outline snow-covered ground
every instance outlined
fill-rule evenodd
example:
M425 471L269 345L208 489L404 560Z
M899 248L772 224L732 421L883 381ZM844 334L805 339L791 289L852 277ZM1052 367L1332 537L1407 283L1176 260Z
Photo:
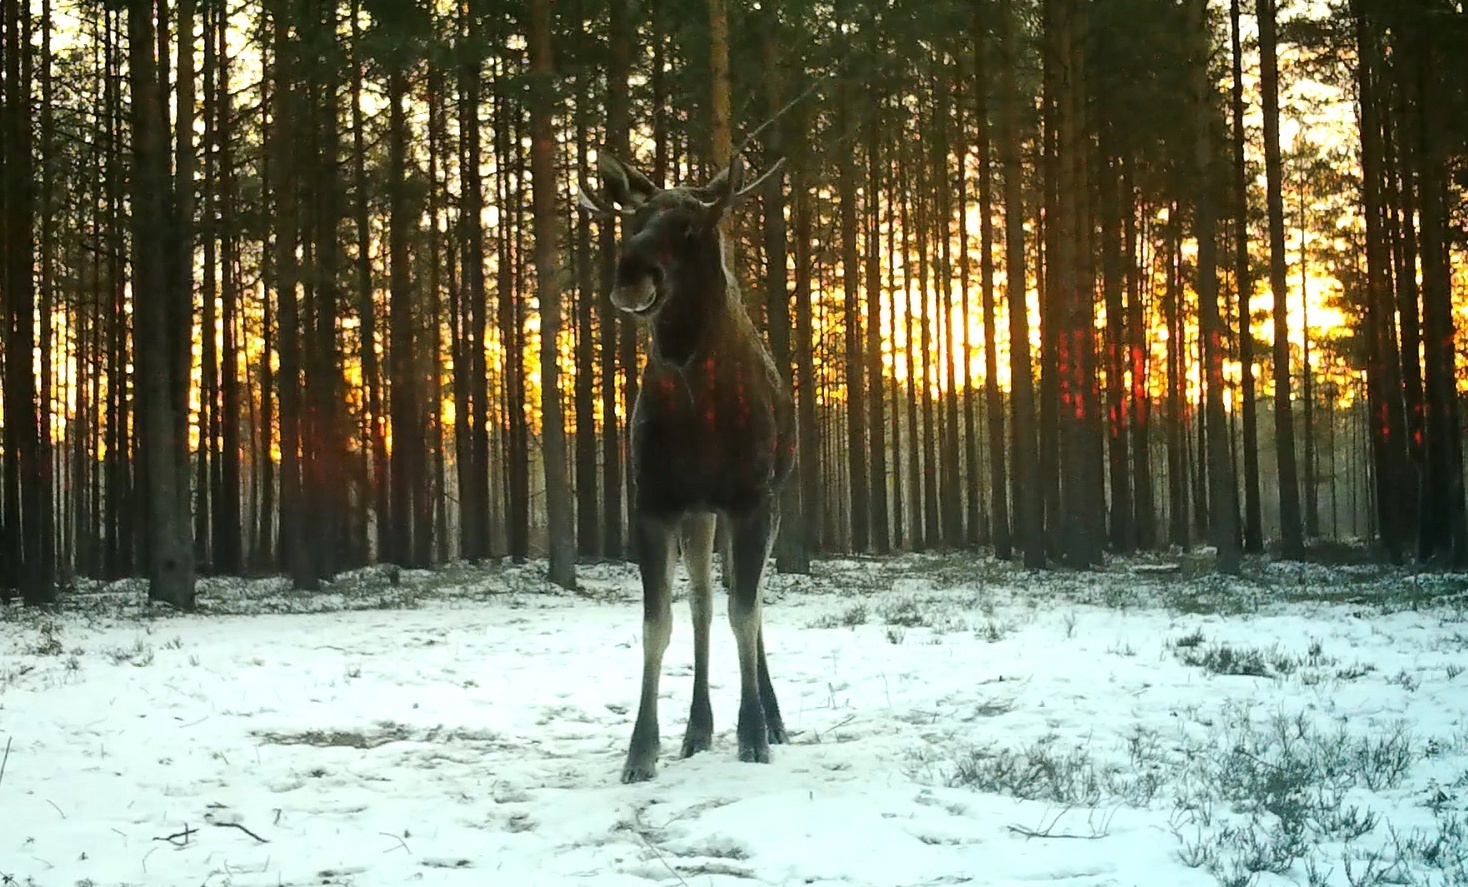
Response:
M617 781L638 696L640 609L635 569L583 567L580 593L556 592L537 579L542 566L404 574L396 586L372 570L343 579L326 595L293 595L277 582L205 582L197 616L148 608L136 583L74 594L60 613L0 612L0 878L4 885L754 885L1118 884L1125 885L1468 883L1468 626L1463 577L1416 578L1374 570L1251 564L1248 579L1234 583L1122 561L1097 574L1027 574L985 559L909 556L890 561L825 561L811 577L771 576L765 617L773 677L792 740L768 766L738 763L733 728L739 690L732 640L722 619L715 626L712 689L716 735L712 752L677 760L691 692L692 652L686 609L680 605L663 684L661 770L653 782L626 787Z

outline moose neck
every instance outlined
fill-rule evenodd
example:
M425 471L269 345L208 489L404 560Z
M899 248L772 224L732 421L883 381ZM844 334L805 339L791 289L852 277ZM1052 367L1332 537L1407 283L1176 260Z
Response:
M716 239L700 242L697 250L680 264L678 272L666 282L671 291L665 304L651 324L651 354L655 359L681 367L702 356L716 343L733 318L733 312L742 310L732 275L724 261L722 233Z

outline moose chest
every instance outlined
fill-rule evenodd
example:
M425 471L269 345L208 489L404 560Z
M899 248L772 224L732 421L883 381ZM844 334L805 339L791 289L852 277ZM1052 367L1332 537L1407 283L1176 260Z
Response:
M749 506L770 493L788 471L788 452L794 452L789 432L787 401L760 364L742 361L722 363L707 359L693 362L681 372L659 366L647 367L634 415L631 444L639 507L655 511L736 510Z

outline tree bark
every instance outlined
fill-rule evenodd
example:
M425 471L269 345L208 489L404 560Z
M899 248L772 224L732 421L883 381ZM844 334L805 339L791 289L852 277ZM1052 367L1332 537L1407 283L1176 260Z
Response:
M540 315L542 428L549 556L549 580L565 589L576 587L575 554L570 483L567 475L565 435L559 387L559 335L561 320L560 282L558 278L555 146L553 123L556 106L552 52L550 0L535 0L530 4L528 38L532 79L530 94L531 166L537 288Z
M1034 395L1026 293L1027 269L1024 230L1023 171L1021 163L1022 139L1019 128L1019 109L1023 105L1015 73L1017 60L1013 0L999 0L997 32L1002 97L999 111L998 136L1005 191L1006 296L1009 308L1012 409L1012 499L1015 509L1016 541L1023 554L1024 567L1038 570L1046 565L1042 517L1035 500L1038 469L1034 425Z
M147 515L149 597L189 611L195 605L195 580L188 494L187 459L177 434L176 391L188 385L188 378L175 378L176 327L174 323L178 302L186 298L175 275L168 274L170 248L176 248L177 229L170 223L169 204L174 189L169 177L166 119L154 46L153 9L149 0L130 0L128 8L129 58L132 98L133 185L132 204L134 231L133 273L135 354L143 456L148 474Z
M1270 275L1274 322L1273 368L1275 389L1274 410L1279 487L1282 555L1290 559L1298 559L1305 553L1292 406L1282 182L1282 167L1279 134L1279 96L1276 24L1276 0L1256 0L1259 23L1262 101L1270 246Z

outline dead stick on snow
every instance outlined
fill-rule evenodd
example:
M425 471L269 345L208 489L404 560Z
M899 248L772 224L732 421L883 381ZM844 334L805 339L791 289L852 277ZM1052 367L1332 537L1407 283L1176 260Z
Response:
M178 845L187 845L190 837L197 833L192 827L186 824L184 830L167 836L153 838L154 841L164 841Z
M256 840L261 843L269 843L269 840L260 836L242 824L235 822L214 822L212 824L218 827L230 827L237 828Z
M0 758L0 784L3 784L3 778L8 761L13 737L7 737L7 741L3 758Z
M403 850L411 854L411 850L402 838L394 834L385 831L379 833L382 835L395 839ZM392 852L399 848L389 848L383 853Z

